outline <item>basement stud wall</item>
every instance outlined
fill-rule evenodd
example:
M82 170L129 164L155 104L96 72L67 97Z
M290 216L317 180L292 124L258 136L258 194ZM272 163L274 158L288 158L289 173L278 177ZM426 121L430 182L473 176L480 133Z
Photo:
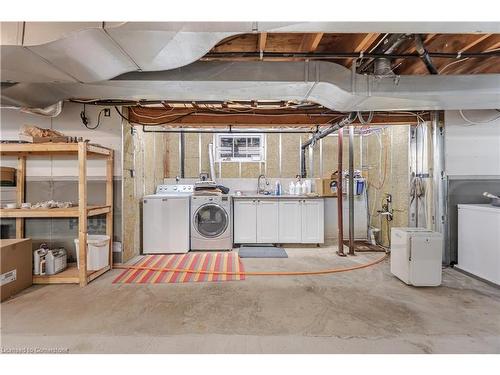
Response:
M266 161L261 163L257 162L215 162L216 178L257 178L261 173L273 178L292 178L300 173L300 149L301 141L305 142L310 136L309 134L266 134ZM186 147L184 164L185 172L185 178L195 178L199 176L201 164L201 172L209 172L208 144L213 142L213 134L201 133L203 134L185 134L185 147ZM321 149L318 141L313 150L313 169L311 174L310 167L309 149L306 150L306 167L308 171L308 178L328 176L337 169L337 137L333 135L323 139ZM165 136L167 163L168 167L165 171L165 178L174 178L180 175L179 141L180 137L178 133L149 133L148 136L155 134L159 136ZM361 142L360 137L355 137L355 169L361 169ZM344 152L348 162L348 144L344 144ZM156 160L159 164L161 155L156 151ZM148 186L148 192L152 188ZM148 183L152 180L148 178Z
M410 126L401 125L382 128L371 134L363 137L363 172L367 178L368 188L368 207L370 218L370 226L381 230L379 240L385 246L389 246L390 228L408 226L409 190L410 171L409 166L409 136ZM382 201L387 193L392 195L392 205L394 212L394 220L388 223L384 216L376 212L382 209Z

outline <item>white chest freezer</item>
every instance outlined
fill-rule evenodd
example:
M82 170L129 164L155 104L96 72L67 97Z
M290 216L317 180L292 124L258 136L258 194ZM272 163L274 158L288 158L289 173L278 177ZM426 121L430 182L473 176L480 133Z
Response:
M488 204L458 204L458 263L455 267L486 280L494 283L500 286L500 207L496 207Z
M439 233L428 230L424 228L392 228L391 233L391 273L409 285L418 286L437 286L441 284L442 278L442 252L443 236Z

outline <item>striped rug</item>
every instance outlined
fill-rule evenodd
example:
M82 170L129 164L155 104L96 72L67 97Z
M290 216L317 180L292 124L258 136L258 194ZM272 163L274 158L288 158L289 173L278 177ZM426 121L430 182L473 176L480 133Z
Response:
M222 272L244 272L243 265L236 252L192 252L184 254L150 255L143 256L132 265L136 266L156 268L183 269ZM174 272L147 270L125 269L119 276L114 279L113 283L132 283L141 284L197 282L214 281L224 281L245 280L245 275L222 275L206 273L186 272Z

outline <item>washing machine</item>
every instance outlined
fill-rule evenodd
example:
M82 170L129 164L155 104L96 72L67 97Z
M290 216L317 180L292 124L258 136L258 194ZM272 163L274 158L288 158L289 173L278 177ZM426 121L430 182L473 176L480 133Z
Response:
M232 250L232 215L231 200L230 196L194 195L191 198L191 250Z

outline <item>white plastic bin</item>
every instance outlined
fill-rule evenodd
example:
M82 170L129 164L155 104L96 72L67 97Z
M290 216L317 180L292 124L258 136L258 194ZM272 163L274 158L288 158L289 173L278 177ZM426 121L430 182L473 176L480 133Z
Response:
M110 238L106 235L87 235L87 270L94 271L99 270L109 265L109 244ZM77 265L79 269L79 240L75 238L74 242L75 242L77 258Z

